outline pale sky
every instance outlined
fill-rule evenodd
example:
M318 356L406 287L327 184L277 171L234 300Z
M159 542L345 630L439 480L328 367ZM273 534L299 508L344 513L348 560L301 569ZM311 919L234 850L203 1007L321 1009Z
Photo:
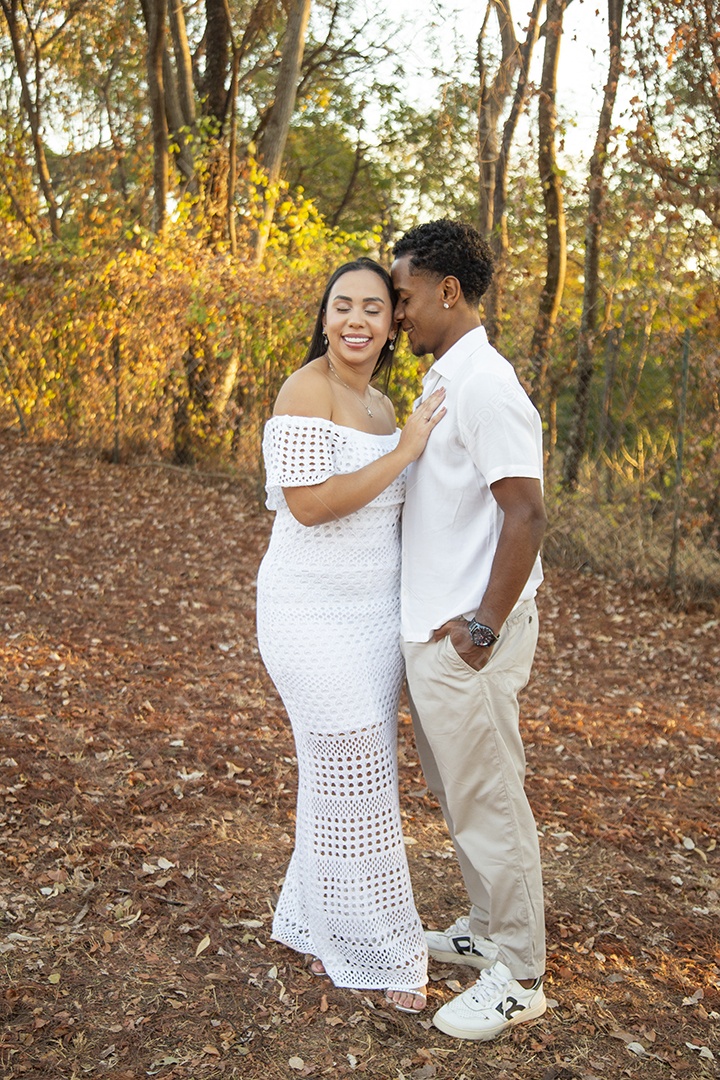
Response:
M561 43L557 101L559 117L567 123L565 153L568 158L589 157L594 143L603 90L607 74L607 4L584 0L571 0L564 17L564 35ZM437 99L436 83L431 76L432 69L441 67L448 73L457 63L457 56L465 57L460 73L470 81L475 77L474 58L477 39L486 4L471 0L432 0L421 7L416 0L393 0L386 13L387 18L400 24L399 37L411 43L403 50L404 58L416 72L408 81L409 95L420 104L429 105ZM536 46L531 74L535 82L540 80L544 43L542 38ZM515 0L516 24L518 13L524 15L529 0ZM493 31L497 22L490 21Z

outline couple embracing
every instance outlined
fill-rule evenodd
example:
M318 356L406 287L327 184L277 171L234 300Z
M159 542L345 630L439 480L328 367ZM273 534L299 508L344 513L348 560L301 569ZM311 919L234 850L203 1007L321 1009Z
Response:
M340 266L328 281L305 362L283 385L263 437L269 509L277 511L272 536L258 576L258 637L261 655L288 712L296 744L299 775L295 848L275 912L272 938L310 957L310 971L341 987L384 990L389 1004L415 1014L425 1007L428 956L477 968L478 981L441 1007L432 1020L441 1031L458 1038L485 1040L544 1012L545 939L541 869L536 826L524 790L525 757L519 730L518 696L529 676L539 630L534 596L543 577L538 554L544 527L541 421L509 364L488 342L477 307L492 278L492 254L484 239L469 225L443 220L417 226L395 244L392 274L368 258ZM468 892L469 908L447 931L423 931L414 902L402 834L397 781L396 727L399 693L405 675L419 757L428 786L441 805ZM401 433L391 403L372 383L391 366L396 336L403 330L415 356L433 355L421 397Z

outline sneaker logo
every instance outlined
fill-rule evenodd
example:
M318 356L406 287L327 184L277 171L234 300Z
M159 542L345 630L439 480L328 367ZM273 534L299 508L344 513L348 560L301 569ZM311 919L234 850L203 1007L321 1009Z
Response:
M452 939L455 951L462 955L466 955L471 954L479 956L484 956L481 952L473 947L472 937L468 935L469 936L459 936Z
M500 1001L496 1007L496 1010L507 1019L510 1019L514 1014L525 1010L526 1006L520 1003L514 997L509 997L504 1001Z

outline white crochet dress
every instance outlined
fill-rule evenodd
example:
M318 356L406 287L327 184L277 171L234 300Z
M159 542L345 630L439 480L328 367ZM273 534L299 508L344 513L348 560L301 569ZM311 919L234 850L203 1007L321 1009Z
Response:
M335 985L357 989L416 988L426 984L426 944L412 894L399 814L396 747L397 705L404 670L399 641L400 516L404 494L404 477L400 477L366 508L327 524L304 527L290 514L281 488L319 484L334 474L354 472L395 447L400 434L379 436L336 425L326 419L280 416L267 422L263 445L267 476L268 508L277 511L271 539L258 576L258 637L262 658L282 698L293 727L299 776L295 848L280 896L273 924L273 938L298 951L319 956Z

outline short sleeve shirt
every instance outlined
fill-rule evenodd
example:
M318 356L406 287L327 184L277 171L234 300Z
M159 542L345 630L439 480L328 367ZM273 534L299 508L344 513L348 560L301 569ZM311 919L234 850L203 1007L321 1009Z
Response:
M441 624L460 615L471 618L484 596L504 516L492 494L491 484L508 477L543 478L542 428L539 414L523 389L511 364L488 343L484 328L477 327L455 343L429 370L423 382L422 400L440 385L446 388L446 414L434 430L422 455L409 469L403 523L402 634L406 641L427 641ZM517 602L533 597L543 577L539 556Z

